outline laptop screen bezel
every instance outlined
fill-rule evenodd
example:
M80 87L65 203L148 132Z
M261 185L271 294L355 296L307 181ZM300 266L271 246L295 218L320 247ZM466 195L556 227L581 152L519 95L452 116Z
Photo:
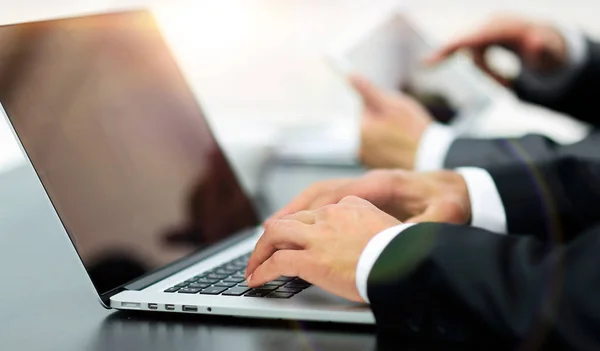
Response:
M57 210L38 172L12 123L10 118L1 101L0 102L0 110L21 152L27 166L30 166L43 190L46 198L49 202L57 219L69 240L98 296L103 307L109 309L111 297L125 290L139 290L156 283L212 255L255 235L260 223L253 228L248 228L237 233L233 233L217 242L178 259L143 275L111 289L105 292L100 292L93 283L83 259L78 249L73 236L68 230L63 220ZM188 89L190 89L189 83L182 71L158 25L156 18L149 9L140 8L111 12L98 12L75 16L67 16L28 22L15 23L0 25L0 28L40 23L45 23L71 19L98 16L123 15L128 13L135 14L143 14L149 17L157 25L156 30L177 67L177 72ZM195 98L198 111L205 119L207 131L214 139L215 143L219 148L227 165L230 169L244 196L248 198L255 217L260 220L254 199L249 195L241 183L227 155L222 149L206 115L201 106L196 94L192 94Z

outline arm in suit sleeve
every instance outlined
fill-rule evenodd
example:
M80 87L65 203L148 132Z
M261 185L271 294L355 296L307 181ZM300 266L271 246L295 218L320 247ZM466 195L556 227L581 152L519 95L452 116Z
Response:
M494 180L506 212L507 229L509 233L525 233L537 235L541 237L563 237L568 240L573 234L585 229L598 221L598 210L600 206L600 158L598 152L600 145L600 133L596 132L579 143L566 146L560 146L545 138L538 136L530 136L518 139L477 140L459 139L454 142L446 159L446 167L452 168L466 164L486 168Z
M597 293L600 289L600 227L593 228L568 243L543 241L533 236L500 235L476 228L443 224L426 223L412 226L395 237L385 248L369 273L367 292L379 331L411 335L418 337L458 341L486 338L488 342L502 340L514 343L531 342L529 349L534 349L542 343L555 346L559 344L581 349L591 349L600 346L600 300Z
M600 127L600 120L597 114L598 110L596 93L600 87L600 43L596 43L586 39L581 33L571 33L567 30L563 30L571 56L570 66L561 72L544 75L525 69L515 82L514 91L520 99L546 107L572 116L580 120Z
M507 231L513 233L526 233L544 236L564 236L568 238L573 231L577 232L596 222L598 218L596 211L600 206L600 131L594 131L580 142L569 145L560 145L545 137L537 135L530 135L520 138L485 139L458 138L446 127L437 125L428 129L421 140L417 154L416 170L421 171L435 170L441 168L475 167L487 169L494 179L506 212Z

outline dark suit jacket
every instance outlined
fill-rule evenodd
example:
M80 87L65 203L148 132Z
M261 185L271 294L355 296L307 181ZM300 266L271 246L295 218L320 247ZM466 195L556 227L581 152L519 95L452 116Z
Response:
M577 145L560 146L541 136L529 136L521 139L475 140L457 140L451 149L445 166L452 167L470 165L487 168L496 184L506 210L509 235L502 235L471 227L429 223L413 226L395 238L379 257L369 276L368 295L379 327L383 333L388 331L430 339L462 341L484 340L493 346L519 345L528 350L541 346L600 350L600 133L595 133ZM600 91L600 46L591 43L591 59L569 92L547 105L593 123L599 123L587 111L594 110L594 94Z
M426 223L413 226L396 237L386 248L373 267L368 280L368 296L381 334L421 338L432 341L482 342L493 347L500 345L532 350L542 347L555 347L579 349L600 349L600 226L582 232L568 240L564 238L543 238L531 235L502 235L471 227Z
M493 164L501 164L512 163L517 157L514 153L514 148L509 149L505 145L507 140L512 144L516 145L525 156L533 160L550 158L558 154L564 154L581 155L588 158L593 153L599 158L598 153L594 153L593 145L597 145L600 140L600 119L598 115L598 110L600 86L600 43L588 42L589 52L587 63L567 89L559 94L551 94L553 99L547 100L533 92L525 90L521 81L517 80L515 87L515 91L522 100L538 104L570 115L580 120L592 124L595 128L591 136L579 143L566 146L560 146L545 137L537 135L530 135L522 138L508 139L479 139L461 138L455 141L449 150L445 164L447 168L468 165L486 167Z
M581 142L568 145L560 145L546 137L538 135L530 135L520 138L480 139L459 138L451 145L444 164L445 168L454 168L464 166L473 166L487 169L498 179L514 179L510 183L498 182L502 195L502 199L509 216L520 219L509 223L508 230L512 233L516 232L537 234L544 233L551 229L563 232L577 233L600 221L600 211L597 215L593 208L600 208L600 170L594 166L600 164L600 129L595 129ZM550 101L545 101L522 89L520 84L516 84L516 91L522 99L534 102L572 115L579 119L600 127L600 120L596 100L600 103L600 97L595 96L600 93L600 44L589 42L589 55L587 63L565 93ZM564 182L575 183L568 188L563 187ZM556 220L559 213L561 220Z

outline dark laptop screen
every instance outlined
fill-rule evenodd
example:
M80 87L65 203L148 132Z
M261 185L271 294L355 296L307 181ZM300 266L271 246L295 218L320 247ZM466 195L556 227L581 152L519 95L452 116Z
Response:
M209 129L205 119L150 15L145 12L128 12L0 27L0 100L58 213L73 241L98 291L103 293L232 235L241 230L258 224L258 218Z

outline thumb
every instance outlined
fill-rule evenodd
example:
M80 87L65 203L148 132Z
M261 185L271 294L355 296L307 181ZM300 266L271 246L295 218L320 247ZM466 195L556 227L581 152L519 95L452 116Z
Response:
M385 101L385 92L377 87L367 79L362 76L358 75L353 75L349 77L349 80L354 89L359 93L363 101L364 105L370 108L375 109L380 109L384 105Z

